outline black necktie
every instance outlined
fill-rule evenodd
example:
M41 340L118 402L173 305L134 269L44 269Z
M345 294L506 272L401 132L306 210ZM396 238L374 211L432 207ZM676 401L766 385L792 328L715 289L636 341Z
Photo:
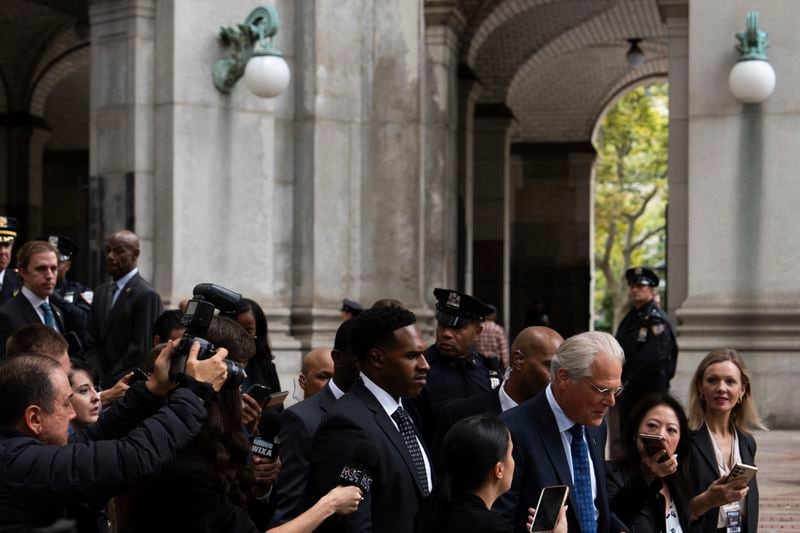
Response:
M423 496L427 496L429 492L427 474L423 457L411 420L401 406L397 409L392 415L392 418L397 424L402 437L412 459L416 469L418 478L422 487Z

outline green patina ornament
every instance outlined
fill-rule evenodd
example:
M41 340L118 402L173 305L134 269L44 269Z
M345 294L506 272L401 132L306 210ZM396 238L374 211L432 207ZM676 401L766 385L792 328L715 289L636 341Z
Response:
M243 24L239 24L234 27L221 27L219 35L220 41L226 47L231 47L230 57L218 60L214 64L212 68L212 75L215 85L220 92L227 94L232 90L238 80L243 76L247 63L253 55L267 55L282 56L281 52L274 49L272 42L280 26L280 21L276 10L270 6L259 6L250 13Z
M766 50L769 46L767 39L768 33L758 29L759 19L759 13L756 11L749 11L746 16L746 31L737 33L736 37L739 42L737 48L741 54L741 56L738 61L755 60L767 60Z

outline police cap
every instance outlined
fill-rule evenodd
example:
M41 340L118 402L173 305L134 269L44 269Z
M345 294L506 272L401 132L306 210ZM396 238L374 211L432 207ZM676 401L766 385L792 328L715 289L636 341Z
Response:
M36 240L49 242L52 245L57 248L59 256L59 261L66 261L70 260L79 253L80 249L74 241L68 237L58 234L50 234L37 238Z
M646 285L656 287L659 285L659 278L653 270L643 267L636 267L627 270L625 274L626 279L629 285Z
M354 314L358 314L364 310L363 306L357 302L349 299L342 299L342 305L341 310L350 312Z
M0 216L0 243L7 243L15 241L17 236L18 222L16 218L7 216Z
M448 289L436 288L433 292L437 300L436 309L436 318L438 323L444 326L457 326L472 321L480 321L492 312L491 308L479 299L455 290Z

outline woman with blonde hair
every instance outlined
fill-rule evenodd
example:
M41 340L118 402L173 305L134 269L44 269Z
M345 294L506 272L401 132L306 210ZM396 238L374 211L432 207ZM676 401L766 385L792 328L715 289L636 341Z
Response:
M750 374L740 354L735 349L717 349L705 356L696 369L689 391L689 425L691 430L692 446L690 459L694 481L694 497L690 502L691 519L696 522L695 530L706 532L724 531L739 521L743 532L757 532L758 514L758 490L756 480L726 482L727 476L737 463L755 466L756 442L752 434L754 429L766 429L753 402Z

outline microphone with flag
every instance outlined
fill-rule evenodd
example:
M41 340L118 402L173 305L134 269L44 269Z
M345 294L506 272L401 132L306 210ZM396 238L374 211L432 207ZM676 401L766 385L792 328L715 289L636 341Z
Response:
M252 455L264 458L278 460L280 451L280 443L279 434L281 427L281 418L279 413L271 410L265 410L259 423L257 433L251 436L250 441ZM257 483L255 487L255 493L257 498L262 498L270 494L271 486L261 483Z
M370 490L373 482L372 471L368 465L372 464L377 453L372 444L368 442L362 442L357 446L351 459L343 466L338 479L338 484L346 486L355 486L361 489L362 492L365 496Z

